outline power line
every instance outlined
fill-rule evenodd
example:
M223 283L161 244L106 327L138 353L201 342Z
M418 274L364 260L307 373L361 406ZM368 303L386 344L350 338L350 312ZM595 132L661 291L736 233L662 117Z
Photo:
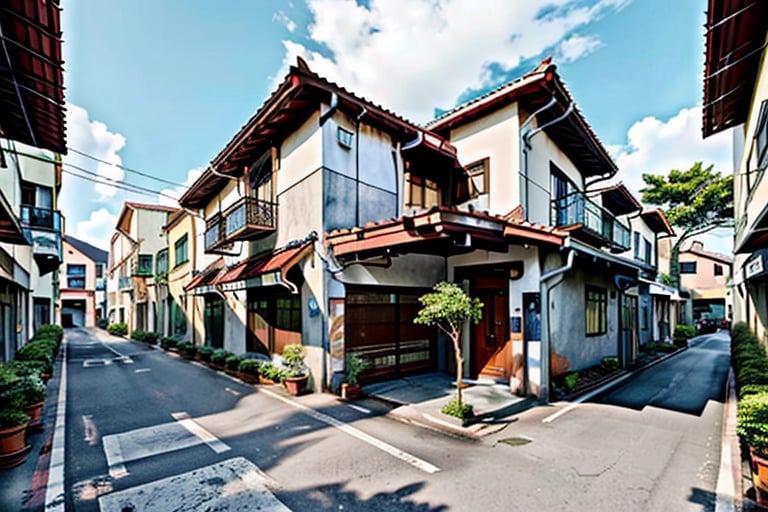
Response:
M127 172L131 173L160 182L174 186L187 188L186 185L161 178L118 164L102 159L79 150L71 147L66 148L72 152L93 160L118 168Z

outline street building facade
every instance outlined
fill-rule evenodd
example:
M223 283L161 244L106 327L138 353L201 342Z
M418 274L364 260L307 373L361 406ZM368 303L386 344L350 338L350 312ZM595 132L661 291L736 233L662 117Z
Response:
M92 327L97 325L97 320L106 318L107 309L106 302L106 291L108 252L69 235L65 235L63 239L63 261L59 271L60 295L60 314L59 323L64 327Z

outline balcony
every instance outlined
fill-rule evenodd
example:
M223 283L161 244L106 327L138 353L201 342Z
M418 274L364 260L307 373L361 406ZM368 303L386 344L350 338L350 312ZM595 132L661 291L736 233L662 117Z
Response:
M255 198L245 197L239 200L222 213L217 213L206 221L205 244L205 249L207 253L225 254L231 251L232 243L236 241L254 240L274 232L276 227L276 203L259 200Z
M571 232L574 237L597 247L607 247L611 252L618 253L625 252L631 248L631 233L629 228L620 223L614 215L589 199L583 193L573 193L553 201L553 224L560 228Z
M122 276L124 277L119 277L118 282L118 289L121 290L127 290L132 289L132 277L130 276Z
M50 273L58 268L62 260L61 217L59 212L51 209L34 207L26 205L21 205L21 214L20 219L26 235L33 245L33 255L38 267L41 276Z

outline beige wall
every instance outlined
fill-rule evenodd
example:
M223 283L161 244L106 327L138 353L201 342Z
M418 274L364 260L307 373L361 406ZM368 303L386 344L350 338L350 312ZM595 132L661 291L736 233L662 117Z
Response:
M85 326L90 327L95 325L96 308L95 299L96 277L96 267L95 262L64 240L63 245L63 262L59 270L59 277L62 305L64 300L81 300L85 302ZM67 264L80 264L85 265L86 276L85 277L85 289L68 289L67 272Z
M725 289L730 273L730 269L728 264L705 257L686 252L681 252L679 259L680 263L689 262L696 262L696 274L685 274L681 273L681 286L684 288L698 290ZM719 276L714 276L714 270L716 264L723 268L723 275Z

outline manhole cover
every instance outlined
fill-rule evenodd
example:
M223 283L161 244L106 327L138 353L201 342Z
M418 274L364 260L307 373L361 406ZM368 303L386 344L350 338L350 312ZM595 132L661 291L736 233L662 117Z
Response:
M520 446L525 445L531 442L532 440L527 438L521 437L513 437L501 439L497 442L513 446Z

